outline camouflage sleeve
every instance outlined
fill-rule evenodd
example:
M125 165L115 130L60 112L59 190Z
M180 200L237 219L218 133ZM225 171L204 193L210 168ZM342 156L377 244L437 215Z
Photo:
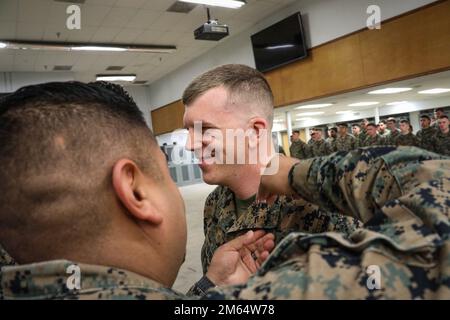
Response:
M300 195L312 198L326 207L339 209L343 212L362 217L366 225L347 237L337 231L314 234L292 233L282 240L259 270L245 285L211 289L205 297L211 299L423 299L450 299L450 225L449 221L450 193L450 158L412 147L373 147L357 150L346 155L339 153L329 156L301 162L291 170L290 178L292 185Z
M368 221L376 210L388 199L393 199L401 194L402 186L398 183L402 179L390 173L389 166L385 163L383 155L397 149L393 147L373 147L354 150L348 153L336 153L329 156L316 158L302 161L292 168L289 176L291 187L302 197L311 201L326 210L344 213L362 221ZM422 150L414 149L414 153Z
M215 192L212 192L207 198L205 202L204 212L203 225L205 240L202 247L201 252L201 259L203 274L205 274L211 260L213 253L210 246L208 232L211 232L212 230L216 230L216 225L214 215L216 205L215 196Z

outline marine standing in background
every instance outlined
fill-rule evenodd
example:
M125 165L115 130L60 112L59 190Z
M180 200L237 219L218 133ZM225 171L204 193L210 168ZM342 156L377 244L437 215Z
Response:
M400 122L400 128L401 132L397 137L395 140L395 145L400 146L418 146L419 144L418 138L413 134L410 128L411 128L409 121L403 118Z

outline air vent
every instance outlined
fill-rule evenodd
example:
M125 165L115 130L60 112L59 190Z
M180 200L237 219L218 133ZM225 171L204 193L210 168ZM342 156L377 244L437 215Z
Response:
M105 69L108 71L120 71L124 69L124 66L109 66Z
M72 66L64 65L56 65L58 66L54 66L53 71L70 71L72 68Z
M186 14L193 10L197 5L197 4L183 2L177 1L175 3L170 6L167 10L167 12L186 13Z
M55 0L53 1L58 2L71 3L76 4L83 4L87 1L85 0Z
M137 80L139 81L134 81L133 84L139 84L140 85L145 84L148 82L145 80Z

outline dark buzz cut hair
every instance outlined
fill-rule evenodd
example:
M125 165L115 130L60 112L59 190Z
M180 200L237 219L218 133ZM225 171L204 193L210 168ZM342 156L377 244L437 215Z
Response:
M428 115L424 114L420 116L421 120L422 118L427 119L431 121L430 117Z
M227 64L212 69L196 77L187 87L184 91L182 97L182 102L187 107L208 90L222 86L228 90L229 96L229 104L242 104L255 107L250 111L266 118L271 125L273 121L273 111L274 99L272 91L269 84L263 74L255 69L245 65L239 64Z
M447 115L442 115L438 118L441 119L447 119L448 120L449 119Z
M293 133L300 134L300 131L298 130L293 130L292 133L295 134Z
M367 124L367 128L369 126L371 126L375 128L377 128L377 125L375 123L371 122Z
M404 123L409 124L411 123L406 119L402 119L401 118L400 123Z
M437 108L433 111L438 112L441 111L439 112L444 112L444 109L440 107L438 108Z
M0 209L0 243L19 261L28 259L26 254L34 255L29 244L36 243L33 237L39 236L39 244L52 249L42 251L49 255L63 245L51 237L63 233L69 243L74 241L82 246L83 240L92 241L109 221L107 216L102 217L101 213L108 214L105 204L111 196L112 185L111 176L112 167L117 160L125 158L135 161L142 170L159 175L152 157L153 147L157 145L151 131L147 126L142 113L133 100L120 86L102 82L85 84L78 82L52 82L24 87L0 100Z
M355 123L355 124L352 125L352 127L356 127L361 128L361 126L360 125Z

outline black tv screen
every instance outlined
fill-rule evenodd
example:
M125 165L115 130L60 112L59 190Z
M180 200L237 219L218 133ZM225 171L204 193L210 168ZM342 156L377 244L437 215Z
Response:
M307 51L300 11L296 13L261 31L251 36L252 44L256 67L259 71L264 72L297 60L307 57Z

